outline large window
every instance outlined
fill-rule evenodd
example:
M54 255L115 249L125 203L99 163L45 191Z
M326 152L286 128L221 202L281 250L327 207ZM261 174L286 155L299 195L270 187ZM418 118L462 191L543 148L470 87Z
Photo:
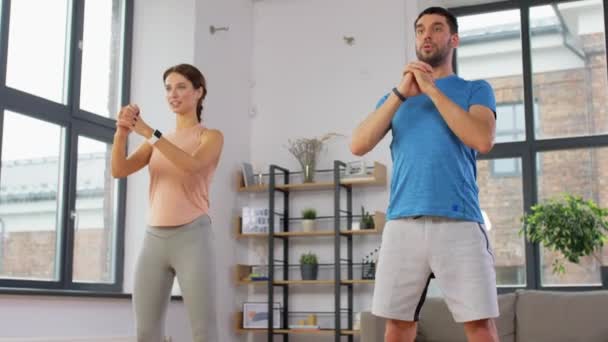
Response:
M490 234L496 253L496 267L499 286L510 287L525 286L531 288L566 286L600 286L599 262L594 258L588 258L576 265L568 264L564 275L552 274L551 261L558 256L545 250L540 246L527 244L518 233L522 226L520 218L533 204L566 192L592 199L605 208L608 204L602 185L606 185L608 164L603 164L608 155L608 75L606 65L605 0L553 1L528 0L494 3L453 10L459 17L461 44L457 51L456 67L460 76L469 79L485 79L493 86L497 102L497 121L496 144L490 154L478 156L478 177L481 205L492 224Z
M115 125L114 116L120 105L128 100L129 47L132 0L51 0L45 1L23 0L3 0L0 22L0 59L7 61L0 72L0 287L104 291L122 291L124 219L124 181L115 181L110 174L110 154Z

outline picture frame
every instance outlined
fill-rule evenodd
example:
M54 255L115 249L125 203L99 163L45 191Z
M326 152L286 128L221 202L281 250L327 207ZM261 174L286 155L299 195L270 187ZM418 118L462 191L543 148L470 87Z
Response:
M243 328L248 329L268 329L268 302L245 302L243 305ZM273 302L273 329L280 329L282 316L281 313L281 304L278 302Z
M269 229L269 212L268 208L244 207L242 209L242 233L268 233Z
M364 160L356 160L358 161L354 161L346 162L346 166L344 174L345 177L354 177L363 176L367 175L367 171L366 164Z

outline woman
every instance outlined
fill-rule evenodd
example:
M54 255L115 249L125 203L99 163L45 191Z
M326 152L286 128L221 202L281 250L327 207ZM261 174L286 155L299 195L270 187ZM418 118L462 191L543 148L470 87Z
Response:
M112 153L112 175L117 178L126 177L147 165L150 173L149 199L150 207L149 224L136 267L133 294L138 341L159 342L163 340L164 317L170 297L174 277L177 276L185 304L188 310L195 342L216 342L213 285L213 237L210 219L208 215L210 182L219 161L223 145L223 136L220 131L204 127L201 123L202 102L207 93L205 78L196 67L181 63L166 70L163 76L168 104L176 116L176 130L166 135L152 128L143 120L139 107L133 103L124 107L119 111ZM125 153L127 138L131 131L147 139L127 158Z

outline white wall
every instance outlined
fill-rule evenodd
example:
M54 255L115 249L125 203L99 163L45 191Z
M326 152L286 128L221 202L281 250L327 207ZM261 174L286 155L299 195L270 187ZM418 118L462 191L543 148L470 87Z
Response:
M237 304L243 300L236 291L233 273L239 251L232 230L237 198L235 176L240 167L241 162L250 159L250 151L248 147L250 140L250 123L249 112L251 100L250 80L251 76L252 32L252 0L207 0L197 2L195 34L195 64L201 67L207 78L209 91L207 104L205 108L207 125L223 131L225 143L220 164L214 178L211 193L211 215L216 234L217 290L217 309L220 326L220 341L236 341L240 339L234 332L234 314L239 309ZM229 31L220 31L211 36L209 32L209 25L229 27Z
M0 299L0 342L3 338L32 337L42 338L63 337L119 337L134 336L132 312L130 301L126 299L106 299L66 297L10 296L2 295ZM188 319L181 305L170 305L167 316L167 335L173 336L175 342L187 341L184 334L189 330Z
M257 167L266 169L269 163L279 163L291 168L297 165L284 146L289 138L320 136L328 132L337 132L349 135L357 122L373 109L378 99L399 81L401 70L405 63L405 41L406 25L404 0L383 0L378 2L337 0L330 1L266 0L256 3L254 14L255 31L254 42L254 105L257 113L252 122L252 159ZM348 138L334 140L330 145L328 153L321 158L319 168L329 167L334 157L352 159L348 147ZM369 156L370 160L388 161L386 140L383 145ZM355 45L349 46L343 41L343 36L355 36Z

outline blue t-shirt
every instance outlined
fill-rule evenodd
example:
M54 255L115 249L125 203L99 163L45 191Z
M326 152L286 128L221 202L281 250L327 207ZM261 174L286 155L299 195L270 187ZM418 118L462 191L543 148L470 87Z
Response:
M435 106L427 95L422 94L407 99L396 112L392 120L391 127L393 138L390 146L393 165L389 204L387 216L388 220L420 215L438 216L479 222L483 223L478 197L476 161L477 151L465 145L450 129ZM435 80L436 86L449 98L467 112L472 105L483 105L496 112L495 96L491 87L486 81L467 81L455 75ZM376 106L381 106L389 95L385 95Z

